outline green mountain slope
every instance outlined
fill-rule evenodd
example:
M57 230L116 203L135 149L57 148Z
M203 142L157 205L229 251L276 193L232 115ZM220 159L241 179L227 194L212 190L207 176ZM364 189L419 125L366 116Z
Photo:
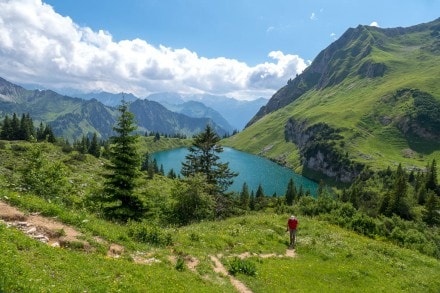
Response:
M381 168L402 163L408 168L423 168L429 160L440 157L440 18L432 22L407 28L384 29L366 26L349 29L343 36L321 52L304 72L278 91L250 122L243 132L227 140L225 144L247 151L262 154L288 165L309 176L319 178L325 175L338 181L349 182L366 166Z
M115 123L118 112L115 108L107 106L95 99L85 100L62 95L50 90L28 90L0 78L0 117L2 118L7 114L11 115L15 112L19 115L28 112L36 124L43 122L51 125L56 135L70 140L79 139L84 135L92 136L95 131L102 137L107 138L112 135L112 128ZM228 132L208 118L194 118L170 111L156 102L138 99L130 104L129 110L135 114L140 132L151 131L174 135L178 133L192 135L200 132L209 122L221 136Z

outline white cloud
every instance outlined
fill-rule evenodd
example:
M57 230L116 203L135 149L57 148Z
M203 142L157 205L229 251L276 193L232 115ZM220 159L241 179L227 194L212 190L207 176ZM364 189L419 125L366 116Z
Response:
M378 22L374 21L371 23L370 22L370 26L376 27L380 27L379 26Z
M316 16L315 12L312 12L311 17L310 15L310 20L315 21L313 20L317 20L317 16Z
M208 59L186 49L176 49L164 46L155 47L144 40L138 39L115 42L110 33L102 30L96 32L89 28L76 25L71 18L62 16L55 12L52 7L37 0L16 0L12 1L0 1L0 76L15 82L39 84L45 87L54 89L71 88L85 91L102 90L113 92L130 92L142 97L152 92L173 91L184 93L205 93L229 95L239 98L256 98L260 96L269 97L288 80L304 70L309 63L296 55L286 54L279 51L270 52L269 56L273 61L251 66L237 60L221 57Z
M330 37L334 40L336 40L336 35L333 31L330 35Z

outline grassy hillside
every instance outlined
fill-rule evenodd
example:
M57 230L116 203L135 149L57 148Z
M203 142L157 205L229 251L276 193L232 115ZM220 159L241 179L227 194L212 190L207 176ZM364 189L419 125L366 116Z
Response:
M145 221L120 224L104 220L98 212L93 212L93 194L101 189L104 159L97 159L91 156L62 152L60 147L49 144L35 144L24 142L2 142L0 150L0 201L19 207L27 218L18 221L29 221L35 214L64 223L82 234L77 240L61 247L52 247L34 240L12 227L10 218L3 217L6 222L0 221L0 291L9 292L81 292L146 292L237 292L229 277L217 272L216 259L228 270L237 271L233 279L254 292L314 292L318 291L339 292L403 292L436 292L440 290L440 282L437 277L440 266L439 260L417 252L431 249L435 251L437 243L428 242L425 235L411 228L405 234L396 226L392 233L403 239L410 238L410 249L399 247L377 235L368 238L329 223L328 217L308 217L300 204L283 210L273 207L261 212L249 212L245 215L214 221L207 221L182 227L156 221L154 211L170 199L175 180L157 175L148 180L143 175L138 193L154 202ZM28 162L27 151L40 147L45 155L41 162L49 167L59 162L55 172L64 174L67 186L63 198L36 196L33 190L23 189L18 178ZM288 236L285 230L286 220L291 211L299 216L298 240L295 251L287 250ZM161 139L158 143L169 146L175 143L172 139ZM141 143L150 148L154 143L147 138ZM55 234L63 235L68 230L63 228ZM350 229L362 231L361 224ZM111 248L116 245L120 248L116 254ZM241 273L237 268L245 269L248 274ZM351 215L354 220L364 219ZM341 212L355 210L337 209Z
M425 29L423 25L399 33L398 29L385 30L371 27L359 27L353 30L352 39L338 41L322 52L314 63L320 63L320 55L333 54L328 66L322 75L320 80L330 80L324 87L318 83L307 85L309 89L297 97L292 94L293 102L288 102L289 93L280 98L278 93L274 97L274 101L286 101L287 105L264 116L239 134L224 141L224 144L245 151L264 155L290 165L297 171L302 172L301 158L296 146L285 139L285 128L289 118L312 125L322 122L339 131L343 138L341 145L341 152L348 155L351 160L362 163L377 169L402 163L407 168L422 168L434 158L440 161L440 146L437 119L420 118L418 125L413 119L422 109L416 100L415 89L431 97L429 109L433 117L440 117L440 87L438 81L440 74L440 63L438 26L433 22L430 29ZM379 68L385 68L383 74L374 74L366 69L371 64L380 64ZM310 80L311 73L318 65L313 65L296 79ZM292 92L299 82L293 82L279 92ZM433 125L429 137L419 129L429 129ZM364 47L370 47L368 53L357 51Z
M288 237L284 230L287 214L279 215L260 213L221 221L200 223L182 228L166 228L157 235L172 234L173 243L170 247L131 240L129 227L100 220L92 215L57 208L32 197L26 201L17 194L3 193L11 201L33 211L39 211L75 226L90 240L99 236L106 244L90 241L97 250L86 253L80 249L54 248L29 238L22 233L0 224L0 247L3 252L0 257L0 290L8 292L37 292L48 290L54 292L77 291L91 291L170 292L235 292L227 277L214 273L212 256L217 256L227 269L235 258L240 255L245 263L254 265L255 277L239 273L235 277L254 292L314 292L323 290L327 292L405 292L437 292L440 288L440 282L437 277L440 266L439 261L410 250L400 248L388 243L367 238L326 223L306 217L300 217L297 248L293 257L286 255ZM117 259L105 256L110 242L115 242L125 247L123 254ZM199 261L194 270L184 266L180 267L176 264L177 259ZM134 263L134 255L143 255L155 260L149 264Z

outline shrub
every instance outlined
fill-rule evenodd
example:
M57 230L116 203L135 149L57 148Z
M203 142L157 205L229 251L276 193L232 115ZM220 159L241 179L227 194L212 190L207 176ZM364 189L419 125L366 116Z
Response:
M241 273L250 276L255 276L256 274L256 265L252 261L245 259L241 259L237 257L234 257L228 264L228 270L231 275L237 275L235 274Z
M179 271L183 271L185 268L185 263L183 258L179 257L177 260L175 267L176 270Z
M162 228L155 224L152 225L147 223L146 221L140 222L129 221L128 226L129 226L129 230L128 234L133 240L146 243L157 246L169 246L173 243L171 234L163 230Z

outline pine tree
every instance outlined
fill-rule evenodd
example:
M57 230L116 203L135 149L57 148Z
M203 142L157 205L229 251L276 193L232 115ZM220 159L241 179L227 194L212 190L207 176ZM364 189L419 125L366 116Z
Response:
M407 191L407 182L406 175L400 163L397 169L393 190L392 192L389 205L389 209L388 214L396 214L405 219L410 219L409 207L406 201Z
M297 196L296 189L293 179L291 178L288 183L287 190L285 196L286 204L290 206L292 206L294 201Z
M261 184L259 184L255 196L255 209L258 210L264 209L266 206L266 201L265 194L263 188Z
M219 153L223 152L223 148L217 144L220 140L220 138L208 124L203 132L195 136L191 147L188 148L189 154L185 157L186 161L182 163L182 167L181 172L183 176L188 177L194 176L199 173L203 174L206 178L208 184L214 187L210 194L223 194L233 182L233 178L239 175L229 169L229 163L223 163L219 162Z
M142 217L144 210L144 205L141 199L134 192L136 185L136 180L139 176L140 159L137 152L136 144L138 136L131 133L138 128L134 125L134 115L128 111L128 105L124 100L118 109L120 115L113 129L118 135L110 138L112 144L110 148L109 153L111 164L106 165L108 172L104 186L105 197L103 200L109 204L104 207L105 215L112 219L123 221L130 219L138 220Z
M437 192L438 185L437 174L436 160L434 158L432 162L429 166L428 164L427 170L428 170L426 177L426 183L425 185L426 189L431 190Z
M97 158L99 158L101 153L100 152L100 146L98 142L97 135L96 131L93 136L91 141L90 146L88 149L88 153L96 157Z
M252 211L256 210L256 201L253 189L251 192L249 206L250 210Z
M246 210L249 209L250 200L250 196L248 186L246 182L244 182L242 187L242 191L240 193L240 206L244 209Z
M440 203L439 199L434 192L435 191L429 191L426 202L425 206L426 210L423 214L423 219L427 224L432 226L436 225L440 225Z
M12 131L10 118L8 117L10 116L6 115L3 122L2 129L0 134L0 138L4 140L10 140L11 138Z
M19 140L20 138L20 122L18 118L16 113L13 113L13 116L11 122L11 134L10 139L13 140Z

